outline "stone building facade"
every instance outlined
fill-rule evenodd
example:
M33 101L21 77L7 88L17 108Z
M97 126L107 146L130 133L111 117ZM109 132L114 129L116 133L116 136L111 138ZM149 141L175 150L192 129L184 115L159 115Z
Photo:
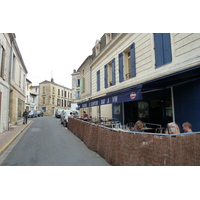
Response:
M11 42L15 36L10 34L8 34L0 33L0 133L9 129L9 108L10 88L10 76L9 72L10 66L10 60Z
M57 84L51 78L51 82L46 80L40 83L39 84L39 110L44 110L44 114L48 116L55 115L55 113L56 109L60 108L67 109L71 109L72 93L72 91L71 89L61 85Z
M16 40L16 35L13 33L0 33L0 132L8 130L10 126L14 125L22 120L22 114L25 107L26 80L26 76L28 72L25 65Z
M22 120L23 116L22 115L25 108L26 88L26 76L28 72L26 67L25 65L16 40L13 40L13 45L12 43L10 62L11 60L10 77L10 110L9 114L10 118L10 125L14 125L18 123Z
M91 83L91 100L83 101L81 98L80 109L91 109L91 116L98 116L116 118L124 125L130 122L135 123L139 118L147 123L155 123L165 127L168 122L176 122L180 127L183 122L188 121L193 124L193 130L200 131L200 126L198 120L200 116L200 111L199 106L200 98L199 94L200 88L199 75L200 77L200 59L199 55L200 47L200 33L121 33L115 34L109 33L105 33L100 40L96 41L95 47L93 48L92 61L90 65Z

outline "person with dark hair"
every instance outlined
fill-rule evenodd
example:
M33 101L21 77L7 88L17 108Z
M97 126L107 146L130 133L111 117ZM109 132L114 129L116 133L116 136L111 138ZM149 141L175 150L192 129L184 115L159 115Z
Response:
M86 119L88 119L88 114L84 111L83 110L84 115L83 113L83 118Z
M192 127L191 123L187 122L184 122L182 125L182 127L184 131L184 133L189 133L194 131L192 131Z
M25 108L25 111L23 113L23 124L27 124L28 113Z
M74 116L72 112L71 111L69 117L72 118L74 117L72 116Z

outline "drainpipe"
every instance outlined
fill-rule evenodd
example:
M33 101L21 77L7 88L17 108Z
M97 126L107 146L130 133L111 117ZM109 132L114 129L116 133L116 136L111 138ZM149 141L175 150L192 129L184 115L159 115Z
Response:
M16 37L15 34L11 34L13 33L9 34L12 35L12 38L10 38L10 46L11 44L10 49L10 53L9 68L9 73L8 82L10 90L8 96L9 102L8 115L9 113L8 120L8 130L10 127L9 128L10 118L10 106L11 108L10 104L10 100L11 86L11 75L12 63L13 59L12 61L13 53L13 43Z
M172 110L173 122L175 122L175 115L174 102L174 96L173 87L171 87L171 96L172 106Z

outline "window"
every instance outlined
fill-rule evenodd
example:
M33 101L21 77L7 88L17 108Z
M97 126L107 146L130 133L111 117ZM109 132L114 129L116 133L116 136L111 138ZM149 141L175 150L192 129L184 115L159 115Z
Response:
M45 97L43 97L43 104L45 104Z
M80 87L80 79L76 79L76 87Z
M106 89L108 86L108 65L105 65L104 68L104 83Z
M54 104L55 100L56 99L52 98L52 104Z
M63 98L62 100L62 108L63 106Z
M18 120L22 118L24 116L22 116L24 105L24 101L22 101L22 100L18 98L18 102L17 111L18 113L17 118Z
M19 73L19 87L21 87L21 79L22 69L19 65L20 70Z
M15 72L16 58L14 54L13 53L13 57L12 70L12 80L15 80Z
M80 81L80 91L81 93L85 92L85 78L81 78ZM68 97L69 97L69 96L68 95Z
M66 107L66 100L64 100L64 107Z
M58 89L58 96L60 96L60 89Z
M43 87L43 94L46 94L46 89L47 88Z
M64 95L65 98L67 95L65 90Z
M78 91L76 91L75 95L75 99L79 99L80 97L80 92Z
M26 77L25 73L24 75L23 73L23 90L25 90L25 86L26 82L25 83Z
M95 48L96 54L97 56L100 52L100 43L101 41L100 40L96 40Z
M100 91L100 71L101 70L97 71L97 91Z
M35 103L35 98L36 97L32 96L31 101L33 103Z
M113 60L106 65L104 67L104 76L105 88L109 87L110 86L115 85L115 57Z
M53 90L52 92L54 95L55 92L55 88L53 86Z
M63 95L63 89L62 91L62 97Z
M127 48L124 52L120 53L118 57L119 57L119 82L121 82L125 80L129 79L136 76L136 72L135 57L135 43L131 44L129 48Z
M112 38L112 34L110 33L106 33L106 44L108 44Z
M42 109L45 113L46 111L46 107L42 107Z
M155 56L156 64L155 62L156 68L171 62L172 61L171 44L170 33L155 33L154 36L154 42Z
M0 48L0 78L1 76L4 80L5 79L5 75L4 73L5 67L5 51L3 47L1 45Z
M57 100L57 106L60 106L60 101L62 100L58 99Z

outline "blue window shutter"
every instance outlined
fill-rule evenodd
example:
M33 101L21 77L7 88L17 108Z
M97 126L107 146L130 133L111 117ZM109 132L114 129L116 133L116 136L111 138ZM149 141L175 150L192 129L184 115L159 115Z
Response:
M135 56L135 44L133 44L135 43L131 44L130 48L130 52L131 66L131 77L135 77L136 75L136 71Z
M163 38L163 46L164 60L165 64L171 62L172 60L171 44L170 33L164 33L162 34Z
M115 85L116 84L115 75L115 58L113 58L112 63L112 85Z
M119 56L119 82L122 82L124 78L122 77L124 77L123 72L123 53L121 53L117 56Z
M97 71L97 91L100 91L100 71Z
M164 64L163 49L162 34L163 33L155 33L154 36L155 53L156 67L162 66Z
M108 65L105 65L104 68L104 78L105 88L108 88Z

